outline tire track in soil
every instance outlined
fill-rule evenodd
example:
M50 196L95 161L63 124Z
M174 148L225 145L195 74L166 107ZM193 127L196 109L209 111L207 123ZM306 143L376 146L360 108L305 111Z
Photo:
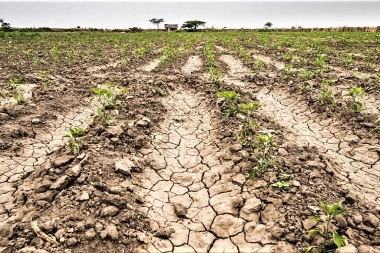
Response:
M242 186L245 181L244 175L240 174L233 177L228 173L234 164L230 157L228 152L218 145L214 136L216 130L212 126L212 116L205 104L201 102L204 98L179 88L165 99L164 103L170 113L162 124L160 132L153 133L152 149L142 151L142 156L151 164L140 180L141 193L146 202L143 206L151 219L156 222L156 228L165 228L167 232L173 229L174 233L167 239L152 238L147 248L147 252L222 252L223 250L231 252L251 252L263 248L260 244L246 242L245 230L258 221L258 215L248 215L246 206L240 207L248 193Z
M288 129L298 137L297 141L302 145L316 146L320 153L332 158L337 164L337 171L347 179L347 184L353 186L351 190L375 204L380 205L380 198L378 191L380 184L380 159L378 153L380 146L376 141L361 141L358 136L341 128L342 122L331 120L333 119L320 120L311 112L304 100L297 100L284 93L280 94L276 92L264 88L257 93L257 98L261 104L260 110L264 113L274 118L278 124ZM232 69L233 62L224 61ZM220 58L222 60L227 58Z
M362 101L366 109L362 113L371 113L375 114L379 113L380 105L380 101L375 95L366 93L363 98ZM285 64L266 56L254 53L252 56L262 61L268 65L272 65L277 68L275 69L282 70L285 68ZM340 77L348 77L352 76L355 72L351 71L347 71L341 68L332 66L327 67L331 69ZM347 92L346 90L351 88L345 85L336 85L332 86L334 94L340 94L344 99ZM369 77L370 75L365 73L361 73L358 77L360 79L364 79Z
M256 226L259 218L257 213L253 213L249 211L252 205L249 201L243 205L245 199L249 197L247 188L243 186L245 179L244 175L228 174L234 165L230 153L218 145L217 140L214 136L217 130L212 126L212 114L204 101L202 94L194 94L181 88L177 88L164 99L163 103L167 108L169 114L161 124L160 131L152 134L151 149L145 149L141 151L141 155L149 165L138 180L141 196L145 201L143 208L153 222L152 230L156 232L155 237L151 237L146 249L138 249L141 252L254 252L266 247L258 243L251 243L246 240L246 230L252 232L252 226ZM186 69L195 69L202 64L201 60L194 62L195 57L187 62L186 66L193 66ZM157 238L165 234L167 239Z
M46 122L48 126L47 128L36 130L36 134L35 138L28 138L21 141L22 148L13 156L4 155L0 154L0 222L6 221L9 218L8 213L12 210L14 206L13 202L14 198L13 193L17 190L11 185L15 182L23 178L23 176L31 173L37 166L41 166L48 160L48 156L63 146L68 140L61 137L67 134L67 129L70 127L79 127L83 129L87 128L92 119L91 115L92 115L95 109L95 106L89 106L91 107L79 108L65 115L59 115L57 120Z
M13 154L0 154L0 222L5 222L9 218L11 213L15 206L14 202L15 198L12 194L17 190L12 186L15 182L30 174L37 167L45 164L48 159L50 154L59 149L68 141L62 138L67 132L68 127L79 127L83 129L86 129L92 120L92 116L96 108L96 104L92 103L85 107L78 108L64 115L58 115L56 120L44 122L47 127L43 128L36 128L34 131L36 135L32 138L27 138L20 141L21 148ZM33 85L28 85L29 89L25 89L28 95L24 98L30 98Z

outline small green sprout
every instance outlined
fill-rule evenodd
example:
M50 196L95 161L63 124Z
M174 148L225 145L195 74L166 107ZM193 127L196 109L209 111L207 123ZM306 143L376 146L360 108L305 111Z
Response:
M287 182L281 181L279 181L271 185L274 187L275 187L279 188L282 191L286 191L290 186Z
M222 105L222 107L226 112L226 116L227 118L234 115L236 111L237 103L237 102L239 95L236 91L220 91L222 92L218 92L217 95L220 98L224 98L225 100Z
M306 253L310 252L313 248L318 248L322 251L319 252L324 252L326 247L326 243L329 238L332 238L335 244L339 248L345 246L345 241L337 232L330 228L330 224L333 219L338 215L347 213L349 211L341 208L342 201L337 202L330 205L320 201L320 205L325 213L327 217L326 219L322 219L318 214L309 218L311 220L319 222L325 222L323 229L317 228L312 229L308 231L308 236L309 238L313 237L317 232L324 237L323 245L313 246L304 249L304 252Z
M365 91L360 87L354 87L349 89L347 94L344 96L347 96L349 100L348 105L349 103L350 109L350 111L353 113L361 112L361 111L365 110L364 103L359 100L364 97Z
M256 139L256 143L254 145L258 148L258 152L251 153L251 155L256 156L259 160L260 164L252 168L248 175L248 179L250 179L255 175L257 174L262 175L265 170L271 165L276 166L279 164L275 161L270 159L269 153L271 149L273 146L272 140L274 136L273 136L269 134L267 135L257 135L253 137Z
M64 135L63 138L69 138L68 148L74 153L75 153L79 152L80 148L80 137L82 137L85 133L85 131L83 129L79 128L74 128L70 127L68 130L68 134Z

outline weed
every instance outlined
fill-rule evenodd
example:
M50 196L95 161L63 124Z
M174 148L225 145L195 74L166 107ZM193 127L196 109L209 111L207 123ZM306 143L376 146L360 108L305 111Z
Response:
M320 252L324 252L326 247L326 243L329 238L332 238L335 244L339 248L345 246L345 241L337 232L330 228L330 224L336 215L344 214L349 211L341 208L342 201L329 205L320 200L320 205L328 218L322 219L318 214L309 218L311 220L319 222L324 222L325 226L321 229L317 228L309 230L308 235L309 238L313 236L317 233L323 236L324 240L322 245L314 246L309 247L304 249L304 252L306 253L310 252L313 248L319 248Z
M68 130L68 134L64 135L63 138L69 138L68 148L74 153L78 153L80 149L80 138L78 137L82 137L85 133L85 132L83 129L79 128L71 128L71 126Z
M222 92L218 92L217 95L220 98L224 98L223 105L222 103L222 108L225 110L226 114L225 114L227 118L234 115L236 111L237 103L237 102L239 95L236 91L220 91Z
M279 181L271 185L274 187L275 187L279 188L282 192L283 191L289 190L287 189L291 186L286 182L282 181Z
M48 71L41 70L37 73L39 73L41 79L41 83L39 84L43 87L44 91L45 89L46 91L49 86L49 78L47 72Z
M260 105L259 102L249 102L251 103L242 104L238 104L238 108L241 113L245 114L245 116L241 115L242 116L241 118L244 122L243 128L242 129L238 135L238 139L242 144L243 145L250 145L252 140L251 136L253 135L255 129L259 127L259 123L255 121L251 118L252 112L257 109Z
M331 105L335 105L336 104L331 86L329 85L335 81L330 79L326 79L322 81L322 82L320 90L320 100L321 104Z
M365 91L360 87L354 87L349 89L347 94L344 96L347 96L349 101L348 102L349 108L350 106L350 111L353 113L361 112L361 111L365 110L364 103L359 100L360 99L364 97Z
M256 139L255 147L258 149L258 152L254 152L250 154L256 156L259 160L260 164L251 169L250 173L249 171L248 179L252 178L253 176L257 174L262 175L265 170L271 165L278 166L278 163L275 161L270 159L269 153L274 144L272 142L273 136L269 134L267 135L257 135L253 137Z
M380 115L378 118L374 123L376 125L378 125L374 127L370 132L371 133L378 131L380 131Z
M99 88L95 87L90 90L95 94L96 101L100 103L101 106L97 108L97 115L94 116L93 120L95 121L99 121L103 125L110 125L112 121L116 117L111 113L109 111L110 109L114 109L116 106L115 102L116 100L116 93L115 91L117 87L116 83L115 83L110 82L106 83L106 88ZM90 100L92 101L94 98Z
M325 55L321 54L320 55L319 54L313 63L313 65L320 68L324 68L326 63L325 62L326 58L325 60Z
M21 104L25 102L25 99L20 88L21 79L17 78L12 78L14 79L10 79L8 83L9 86L13 95L13 98L16 100L17 104Z

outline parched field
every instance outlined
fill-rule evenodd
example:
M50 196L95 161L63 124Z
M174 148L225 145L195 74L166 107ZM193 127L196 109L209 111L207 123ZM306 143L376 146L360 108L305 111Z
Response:
M241 32L175 33L152 32L134 33L13 33L0 33L0 252L221 252L380 252L380 35L376 33L265 33Z

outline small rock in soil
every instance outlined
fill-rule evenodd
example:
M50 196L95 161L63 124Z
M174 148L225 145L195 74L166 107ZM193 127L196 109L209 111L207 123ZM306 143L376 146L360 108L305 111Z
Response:
M96 232L94 228L90 228L92 229L87 230L85 234L85 238L88 240L91 240L95 237L96 233Z
M76 165L67 170L66 174L71 177L78 177L80 174L82 170L81 164L80 163Z
M95 219L93 218L88 218L86 221L85 226L87 229L92 228L96 227L95 226Z
M0 113L0 120L6 120L10 117L8 115L4 113Z
M364 223L371 226L376 228L380 227L380 219L376 217L376 216L371 213L368 213L364 215L363 220Z
M72 246L76 245L78 241L77 240L76 238L72 237L70 238L66 241L66 243L68 246Z
M274 227L271 232L271 234L272 238L277 239L281 239L286 232L286 230L284 228ZM285 252L287 252L286 250Z
M230 150L231 153L236 153L240 151L241 149L242 151L242 145L240 144L235 144L231 146L229 150Z
M41 230L42 230L47 233L49 233L53 231L56 227L56 225L55 221L47 221L45 222L44 222L39 225Z
M95 224L95 229L98 233L102 233L100 232L102 231L104 227L103 224L102 224L98 222Z
M349 244L345 246L340 248L336 249L335 253L358 253L358 249L354 246L351 244Z
M379 253L380 251L378 250L373 249L371 246L364 245L360 245L358 248L358 253Z
M0 236L3 238L11 238L13 235L13 226L9 225L11 224L4 223L6 224L0 224Z
M157 231L154 235L155 237L159 237L164 239L168 239L171 235L171 234L175 233L175 230L172 228L164 228L162 227L157 230Z
M145 118L143 118L135 123L137 124L135 125L144 127L148 126L151 121L149 118L143 117Z
M112 217L116 215L119 211L119 209L115 206L108 206L104 208L101 212L101 217Z
M41 120L37 118L33 118L31 122L34 124L37 124L41 122Z
M122 133L123 134L124 131L121 126L110 126L109 128L108 126L107 132L111 134L113 136L119 137Z
M302 221L302 224L305 230L306 229L308 231L312 228L316 226L317 224L317 222L313 220L305 219L307 220Z
M353 221L356 225L357 225L361 223L363 220L363 216L359 213L355 213L351 216Z
M71 178L69 176L65 175L63 176L62 176L55 181L50 187L50 189L55 190L62 190L66 188L69 184L71 180Z
M56 167L59 167L68 163L72 161L75 158L72 156L63 156L59 157L53 160L52 164Z
M115 171L123 174L128 176L131 175L131 171L135 166L133 162L129 159L127 158L125 158L117 162L115 162Z
M346 228L348 225L346 220L344 216L342 215L337 215L339 216L335 216L335 218L334 218L337 223L338 227L342 228Z
M106 233L107 231L107 235L110 239L114 240L117 240L119 236L119 234L117 230L116 226L112 225L107 225L105 229Z
M85 222L81 221L83 222L78 222L76 225L76 229L75 230L79 232L84 232L86 230L85 227Z
M108 231L104 230L100 232L100 236L102 240L103 239L104 240L107 236L107 232Z
M295 253L297 252L296 248L291 244L281 241L277 244L277 249L273 252Z
M300 187L301 185L301 183L299 181L293 180L292 183L293 186Z
M83 192L80 197L79 199L80 201L84 201L89 200L89 193L87 192Z
M42 248L44 244L44 243L43 239L39 237L35 237L31 242L31 245L36 247L38 248Z
M172 204L174 205L175 212L178 217L183 217L185 216L187 212L187 208L183 205L180 203L176 203Z

